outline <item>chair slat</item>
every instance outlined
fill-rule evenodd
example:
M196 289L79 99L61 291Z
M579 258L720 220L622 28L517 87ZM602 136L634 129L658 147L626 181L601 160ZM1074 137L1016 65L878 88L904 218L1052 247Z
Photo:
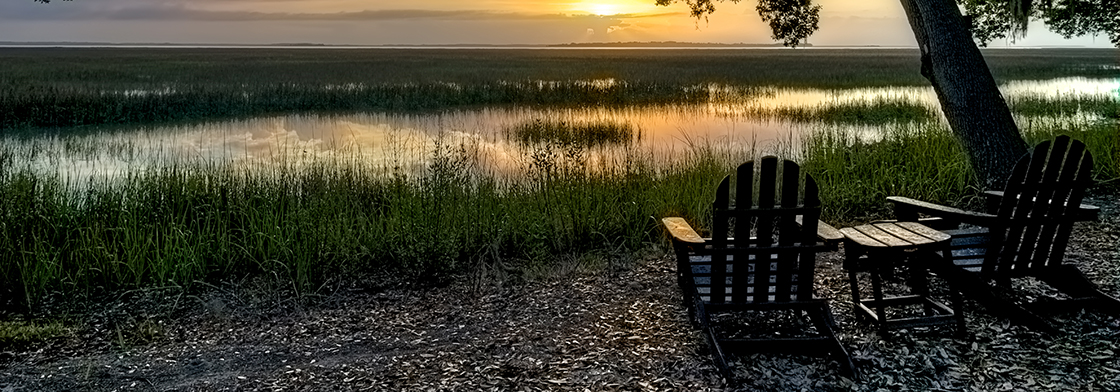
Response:
M1091 176L1093 169L1093 160L1086 150L1079 161L1077 175L1065 208L1064 216L1075 216L1080 208L1080 204L1084 197L1085 190L1092 181ZM1041 263L1040 267L1060 267L1064 259L1065 252L1073 227L1072 220L1059 225L1053 237L1054 239L1045 262ZM1084 148L1084 144L1078 143L1080 147Z
M800 280L796 292L799 299L813 297L813 286L815 271L815 262L816 252L807 250L800 255L800 259L798 275ZM817 221L820 226L819 220L821 212L817 185L811 176L804 175L804 187L802 191L802 206L809 210L801 214L801 221ZM812 243L817 240L818 229L814 229L812 224L804 224L802 228L802 235L800 241L804 243ZM839 230L833 229L838 234Z
M1040 247L1047 247L1052 243L1052 239L1046 239L1047 234L1052 235L1057 230L1056 224L1046 221L1061 213L1059 207L1069 195L1068 189L1064 191L1059 184L1071 184L1075 174L1073 170L1067 170L1066 165L1069 149L1066 140L1054 140L1049 151L1036 151L1035 155L1045 157L1042 169L1042 177L1038 183L1029 183L1024 186L1034 188L1034 193L1031 200L1027 200L1030 210L1030 217L1038 223L1023 223L1022 228L1022 234L1016 252L1015 259L1012 263L1016 269L1025 269L1037 267L1032 265L1033 260L1044 264L1042 258L1036 256ZM1049 254L1049 251L1044 251L1043 254Z
M725 291L727 273L726 268L728 255L726 251L728 243L729 227L729 222L725 215L729 207L729 188L730 176L725 176L718 186L716 193L716 200L713 206L713 214L714 218L712 240L714 250L712 254L712 277L711 288L714 292L721 293ZM712 297L711 302L724 302L723 295Z
M793 296L799 270L798 265L799 254L779 254L776 266L775 290L774 295L776 301L790 301ZM798 165L791 161L783 161L781 169L779 203L780 208L797 208L800 196L800 171ZM777 246L788 246L802 240L802 228L798 225L794 214L777 215Z
M735 225L736 246L745 246L749 243L753 226L753 219L749 216L744 216L738 212L752 210L754 205L753 199L754 179L754 161L749 161L738 166L736 172Z
M757 209L764 210L773 208L775 205L777 166L777 157L766 157L761 160L761 166L758 183L758 203L755 205ZM771 243L773 235L773 223L772 219L760 219L757 224L755 237L757 241L768 244Z

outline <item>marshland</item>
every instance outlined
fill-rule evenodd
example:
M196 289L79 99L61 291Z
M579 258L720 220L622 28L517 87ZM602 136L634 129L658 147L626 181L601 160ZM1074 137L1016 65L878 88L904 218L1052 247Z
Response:
M902 49L718 50L454 49L0 48L0 256L0 300L7 312L31 315L58 312L58 302L98 303L130 293L169 290L188 295L239 282L264 282L294 301L332 296L353 287L442 286L463 281L547 282L560 271L647 268L639 255L667 252L658 218L681 215L703 228L716 183L738 163L767 154L797 159L822 187L823 220L837 226L891 217L884 197L898 195L958 206L976 205L977 179L941 114L935 94L918 72L918 51ZM1027 142L1032 144L1065 133L1086 142L1094 156L1097 194L1113 192L1120 176L1120 56L1116 49L1002 49L983 52ZM40 323L41 330L62 329L52 320ZM118 346L146 339L120 337Z

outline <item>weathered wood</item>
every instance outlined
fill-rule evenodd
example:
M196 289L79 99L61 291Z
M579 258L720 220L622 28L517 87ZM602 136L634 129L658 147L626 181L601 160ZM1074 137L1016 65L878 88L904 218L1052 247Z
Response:
M911 231L901 224L897 224L893 223L889 224L885 223L880 223L871 225L901 240L909 243L913 245L927 245L938 241L931 240L930 238L915 232ZM946 236L942 241L950 239ZM912 222L903 222L906 223L914 223Z
M923 260L914 260L914 257L946 250L952 237L914 222L880 222L871 224L839 229L846 235L844 268L848 270L854 309L877 323L881 335L887 338L890 328L957 324L958 330L963 332L963 317L961 313L961 298L953 294L953 309L929 298L926 277L928 267ZM884 297L881 277L893 274L896 261L909 260L909 283L912 295ZM888 318L887 308L911 306L918 305L923 307L924 315L904 318ZM861 299L857 272L869 272L872 288L872 299Z
M857 230L853 227L840 228L840 231L849 239L863 246L870 247L885 248L888 246L872 237L865 234L861 231Z
M904 228L912 233L922 236L932 242L939 242L951 239L951 236L940 231L932 229L923 223L919 222L897 222L897 225Z
M726 249L728 248L730 223L729 219L721 219L730 208L730 196L729 192L730 176L725 176L717 186L716 199L713 205L713 214L717 217L713 222L713 226L711 264L712 278L710 283L712 292L724 293L727 282L727 254ZM711 299L711 302L719 303L725 301L724 296L716 296Z
M818 220L817 227L817 237L827 243L831 243L842 240L844 238L842 233L836 228L822 221ZM798 224L801 224L801 218L798 219Z
M862 225L852 228L858 231L880 243L884 244L888 247L897 247L902 248L913 247L915 244L895 236L874 225Z
M985 213L969 211L955 208L898 196L891 196L886 199L894 204L895 212L896 217L900 220L909 221L916 221L919 213L938 217L961 223L965 223L982 226L989 226L998 222L995 215ZM913 218L907 218L907 216L913 216Z
M706 242L683 218L675 217L662 218L663 224L671 236L673 237L674 241L678 241L691 244L702 244Z

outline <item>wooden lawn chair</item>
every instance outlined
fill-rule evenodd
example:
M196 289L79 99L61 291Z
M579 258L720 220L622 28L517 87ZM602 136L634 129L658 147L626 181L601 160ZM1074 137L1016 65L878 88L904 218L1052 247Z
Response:
M849 376L855 377L854 366L847 352L835 335L836 326L826 300L813 297L816 252L825 249L834 249L835 243L843 238L839 231L819 221L820 209L817 186L808 174L801 176L797 163L766 156L758 164L747 162L738 167L734 205L729 203L730 176L725 177L718 185L713 211L712 238L703 238L681 218L664 218L663 222L671 236L677 259L678 279L692 318L706 334L716 365L728 382L735 384L725 353L734 350L762 352L789 351L804 354L830 354ZM783 338L773 337L742 339L720 336L712 326L712 316L720 312L749 311L792 310L798 315L808 314L816 333L811 335ZM832 244L819 241L818 237L829 240Z
M1033 328L1053 333L1056 329L1040 312L1095 307L1115 315L1120 315L1120 301L1102 292L1081 273L1075 265L1062 263L1074 221L1096 219L1098 208L1081 204L1084 191L1091 182L1092 158L1082 142L1063 136L1054 140L1041 143L1017 163L1002 192L988 192L990 213L971 212L901 197L888 197L894 203L897 219L905 221L917 221L920 213L935 217L922 222L952 228L943 232L951 235L951 260L936 269L954 288L985 306L988 310ZM1069 295L1071 299L1060 301L1043 301L1021 306L1000 293L1006 293L1012 278L1034 277ZM961 227L961 222L973 227Z

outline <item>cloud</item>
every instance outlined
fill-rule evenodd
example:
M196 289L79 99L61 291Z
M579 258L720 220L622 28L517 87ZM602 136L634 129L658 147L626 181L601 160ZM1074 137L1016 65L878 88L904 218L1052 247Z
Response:
M0 7L0 19L33 20L116 20L121 21L140 20L227 21L395 21L428 20L480 21L489 20L594 20L609 17L586 14L556 14L490 11L486 10L439 10L405 9L371 10L315 13L311 12L270 12L200 9L169 2L139 3L120 3L109 6L93 6L92 2L73 2L64 7L51 8L54 3L49 6L38 5L30 6ZM681 13L659 13L655 14L628 14L612 15L608 18L643 18L681 15ZM254 2L286 2L295 0L254 0Z

